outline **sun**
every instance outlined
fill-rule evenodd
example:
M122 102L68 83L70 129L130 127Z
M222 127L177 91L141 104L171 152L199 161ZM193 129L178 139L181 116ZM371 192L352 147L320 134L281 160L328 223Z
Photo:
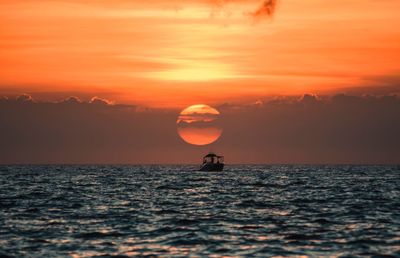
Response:
M200 145L198 146L207 145L213 143L219 139L223 131L220 124L220 112L216 109L204 104L196 104L188 107L181 112L177 120L177 131L180 137L186 142L193 145Z

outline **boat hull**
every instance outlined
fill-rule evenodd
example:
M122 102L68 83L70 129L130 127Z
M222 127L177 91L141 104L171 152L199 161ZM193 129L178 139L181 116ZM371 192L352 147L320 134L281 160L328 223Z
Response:
M222 163L206 163L205 165L204 163L200 169L200 171L213 172L223 171L224 167L224 164Z

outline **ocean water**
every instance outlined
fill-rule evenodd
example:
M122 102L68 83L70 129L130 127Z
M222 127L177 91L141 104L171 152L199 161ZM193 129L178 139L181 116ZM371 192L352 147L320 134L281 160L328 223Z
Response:
M400 257L400 166L228 166L225 172L195 172L196 166L0 166L0 257L6 257L141 257L271 257L275 256L346 257Z

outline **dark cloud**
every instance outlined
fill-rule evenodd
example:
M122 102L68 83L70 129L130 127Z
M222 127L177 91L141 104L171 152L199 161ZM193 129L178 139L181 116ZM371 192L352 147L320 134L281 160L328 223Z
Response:
M62 101L61 103L77 104L82 102L78 97L72 96Z
M16 99L17 101L22 102L33 102L33 99L30 95L26 94L21 94L23 95L19 95Z
M280 163L292 162L298 163L400 163L400 139L396 136L400 130L400 99L396 96L372 97L373 96L359 97L341 94L328 98L320 98L310 95L306 95L297 101L282 99L265 103L260 109L248 108L239 113L231 113L226 119L224 124L225 132L223 136L226 141L226 148L235 150L235 159L250 160L254 162L265 160Z
M279 0L224 0L209 0L205 2L210 3L218 8L224 8L227 4L234 3L253 3L255 7L256 6L254 10L249 12L247 10L246 12L248 15L256 19L264 18L266 17L270 17L274 15L278 1ZM196 1L191 1L194 2L203 2L198 0Z
M275 11L277 3L277 0L264 0L260 6L253 12L249 13L255 18L269 17L273 15Z
M176 124L181 128L209 128L211 127L218 128L222 127L221 123L219 120L216 120L212 121L207 121L209 122L201 121L197 121L189 123L184 121L180 121Z
M183 142L177 134L176 123L179 111L147 109L129 105L109 104L99 101L84 102L76 98L58 102L19 101L32 99L26 96L10 99L0 98L0 163L179 163L198 162L202 154L212 149L225 155L229 163L400 163L400 118L400 98L394 95L380 96L352 96L340 94L332 97L320 97L312 95L305 95L301 98L283 98L246 105L220 105L221 121L224 132L220 140L211 146L201 147L192 146Z

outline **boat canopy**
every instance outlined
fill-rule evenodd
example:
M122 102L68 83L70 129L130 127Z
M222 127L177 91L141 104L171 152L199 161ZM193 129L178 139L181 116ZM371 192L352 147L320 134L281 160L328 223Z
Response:
M222 163L224 162L224 158L223 156L219 156L213 153L210 153L205 156L204 155L203 162L204 163Z

